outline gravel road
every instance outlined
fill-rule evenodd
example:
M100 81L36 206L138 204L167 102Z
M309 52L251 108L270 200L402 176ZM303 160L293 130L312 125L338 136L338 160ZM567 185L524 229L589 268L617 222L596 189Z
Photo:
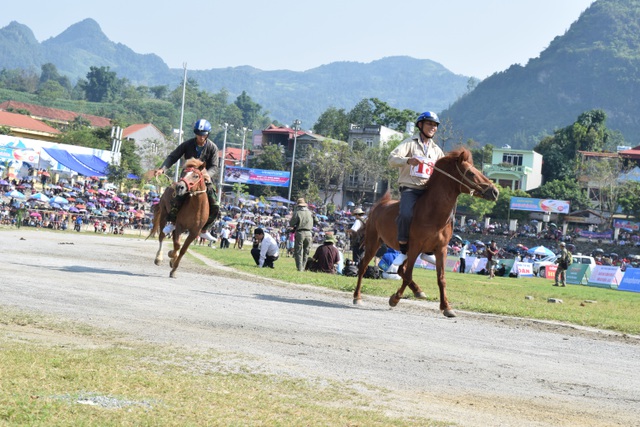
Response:
M403 300L395 309L388 308L387 299L365 296L365 306L354 307L351 294L271 281L232 271L207 260L206 266L187 255L175 280L168 277L169 267L153 265L157 241L129 238L110 238L92 233L55 233L22 228L0 230L1 266L1 304L113 329L144 340L196 349L213 349L243 360L243 364L258 372L362 384L362 390L387 389L383 398L371 392L371 399L396 400L395 413L422 416L466 426L640 426L640 338L559 324L461 312L456 319L445 319L435 303ZM430 294L436 291L435 285L425 287Z

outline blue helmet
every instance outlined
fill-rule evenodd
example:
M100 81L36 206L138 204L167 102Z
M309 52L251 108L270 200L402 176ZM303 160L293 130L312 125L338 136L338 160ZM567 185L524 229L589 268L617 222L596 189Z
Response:
M200 119L194 123L194 133L197 135L207 135L210 133L211 129L211 125L207 120L203 119Z
M428 120L434 122L439 125L440 121L436 113L429 111L427 111L420 114L416 121L416 126L422 121Z

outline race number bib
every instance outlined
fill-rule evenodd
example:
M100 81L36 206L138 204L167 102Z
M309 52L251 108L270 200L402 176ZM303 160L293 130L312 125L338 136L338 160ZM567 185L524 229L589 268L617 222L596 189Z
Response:
M410 170L410 175L419 178L426 179L430 178L431 174L433 173L433 169L434 163L423 157L419 157L417 158L426 163L421 163L416 166L412 166Z

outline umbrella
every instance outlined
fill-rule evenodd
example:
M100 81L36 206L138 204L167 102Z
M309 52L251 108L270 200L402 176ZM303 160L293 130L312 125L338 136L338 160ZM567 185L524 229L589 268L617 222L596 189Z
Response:
M347 206L351 206L351 207L355 206L354 202L350 201L347 203Z
M453 234L453 238L458 240L458 241L462 242L463 240L460 235L455 234L454 236Z
M232 221L232 218L228 216L224 216L222 219L225 221Z
M69 208L69 212L78 213L79 211L76 207L72 206Z
M61 205L57 203L51 203L50 201L50 207L51 207L55 209L60 209L61 207Z
M30 215L32 217L36 217L40 218L41 216L41 214L37 212L31 212Z
M29 198L31 201L31 199L40 201L44 202L48 202L49 201L49 197L48 197L42 193L34 193L36 194L32 194Z
M5 193L5 196L20 199L24 199L26 196L22 193L20 191L14 190L13 191Z
M485 246L485 245L482 241L478 240L473 243L477 246Z
M69 203L68 202L68 200L60 196L55 196L49 200L50 203L65 204Z
M553 251L543 246L535 246L537 247L530 248L527 252L527 253L535 255L549 256L554 255Z
M0 185L9 185L9 181L8 183L7 181L3 179L1 180L0 181Z
M598 253L599 254L604 254L604 250L600 248L596 248L593 252L594 254Z
M554 223L549 223L548 226L551 227L558 228L556 224Z

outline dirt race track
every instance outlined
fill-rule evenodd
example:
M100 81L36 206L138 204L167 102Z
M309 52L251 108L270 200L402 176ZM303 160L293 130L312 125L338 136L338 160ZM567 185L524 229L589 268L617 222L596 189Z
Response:
M91 233L55 233L25 228L0 230L1 272L1 304L116 330L149 341L198 349L209 348L238 357L257 372L364 384L389 390L382 397L372 393L371 399L398 402L391 408L399 414L414 414L464 426L640 426L640 338L557 324L459 312L457 319L445 319L433 303L403 300L396 309L389 309L386 298L365 297L366 306L354 307L351 294L297 285L269 282L259 278L234 272L209 262L205 266L186 256L176 279L168 278L169 267L153 265L157 242L130 238L109 238Z

